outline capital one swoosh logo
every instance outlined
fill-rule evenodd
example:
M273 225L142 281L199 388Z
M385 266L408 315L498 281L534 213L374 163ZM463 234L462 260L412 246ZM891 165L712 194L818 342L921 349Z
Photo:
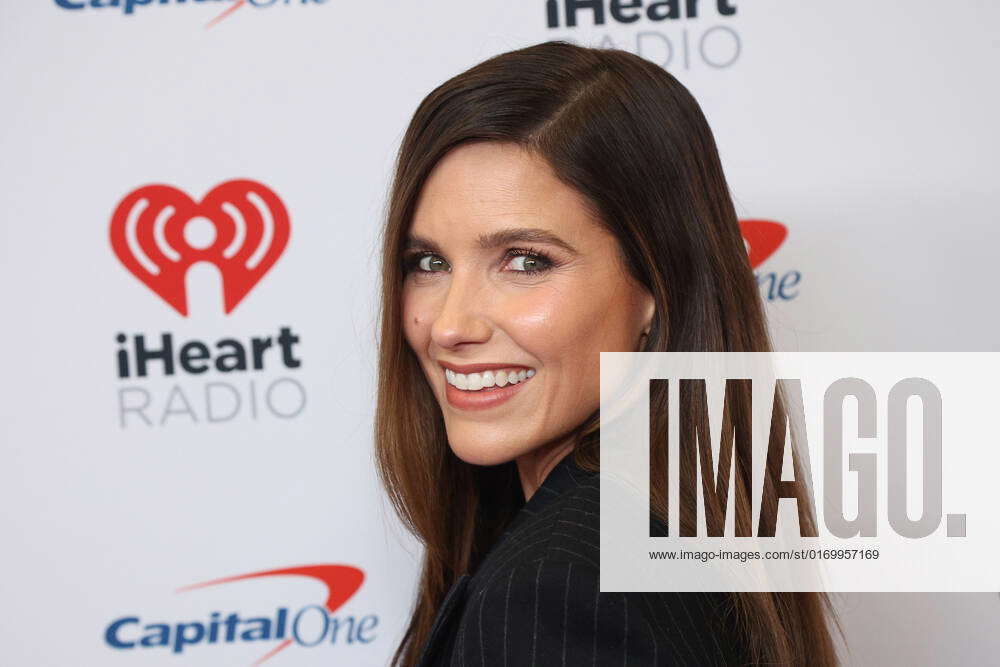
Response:
M126 195L117 206L112 216L110 228L110 244L121 263L137 278L184 317L188 315L185 276L192 263L204 261L214 264L222 275L225 314L229 314L264 276L284 251L290 236L290 222L287 210L280 198L269 188L261 183L246 179L237 179L218 184L199 203L177 188L161 184L143 186Z
M260 665L293 644L306 648L336 644L369 643L376 638L370 635L378 623L378 615L368 614L358 618L352 613L335 615L360 589L366 578L364 571L357 567L343 564L315 564L259 571L214 579L178 588L177 594L237 582L292 576L313 580L323 585L324 597L322 604L307 604L292 614L285 603L277 607L273 615L245 614L238 611L211 611L207 620L192 620L188 618L178 622L145 619L132 612L113 619L107 626L104 633L105 642L112 649L125 652L168 651L178 657L197 646L219 646L245 642L255 647L274 641L279 642L255 661L253 665ZM322 620L317 628L316 613Z
M300 576L315 579L327 588L327 596L323 604L324 608L332 614L354 595L360 588L366 576L361 569L352 566L319 564L315 565L275 569L219 578L182 587L177 589L178 593L227 583L244 580L278 576ZM262 656L254 664L258 666L293 643L293 639L286 639L277 646Z
M750 266L755 269L773 254L781 246L788 234L787 228L782 224L774 221L761 219L748 219L739 221L741 233L747 246Z

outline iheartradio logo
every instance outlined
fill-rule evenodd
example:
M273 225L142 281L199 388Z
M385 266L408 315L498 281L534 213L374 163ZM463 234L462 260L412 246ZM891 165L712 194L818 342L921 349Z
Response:
M197 262L209 262L216 266L222 275L224 310L228 315L273 266L286 247L290 234L289 214L281 199L266 185L247 179L229 180L216 186L198 203L182 191L169 185L156 184L140 187L126 195L117 206L111 219L110 239L113 250L123 265L138 279L183 316L188 316L185 276L191 265Z

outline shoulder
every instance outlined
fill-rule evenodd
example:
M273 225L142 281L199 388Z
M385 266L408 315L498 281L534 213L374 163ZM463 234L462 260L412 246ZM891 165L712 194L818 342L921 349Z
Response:
M580 664L650 666L740 664L743 655L736 645L735 628L725 623L728 599L725 594L699 593L627 593L599 591L599 569L578 561L542 558L531 562L519 562L503 570L488 585L469 595L458 632L452 664L505 665L575 665Z
M500 542L471 583L457 636L454 664L505 665L536 664L661 665L740 664L742 657L727 593L600 592L599 579L599 487L596 478L574 488L530 518Z
M595 478L581 483L544 506L540 511L528 515L516 529L505 534L490 552L475 576L470 592L475 593L494 582L496 578L519 566L531 564L541 559L576 563L599 568L599 528L600 524L599 483ZM543 487L537 493L548 491Z
M530 515L514 530L504 534L483 562L472 583L471 592L476 592L505 571L520 564L533 563L540 559L569 562L599 570L600 558L600 490L598 478L594 476L581 482L536 513ZM651 531L665 531L665 527L659 520L651 518Z

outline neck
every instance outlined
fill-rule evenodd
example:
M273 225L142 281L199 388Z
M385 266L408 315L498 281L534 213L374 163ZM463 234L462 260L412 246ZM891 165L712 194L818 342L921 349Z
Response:
M574 448L574 443L571 438L552 446L544 446L519 456L516 461L526 503L534 494L554 467L566 456L570 454Z

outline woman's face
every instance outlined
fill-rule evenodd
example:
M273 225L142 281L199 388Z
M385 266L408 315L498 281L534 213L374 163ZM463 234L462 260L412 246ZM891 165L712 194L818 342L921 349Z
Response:
M636 351L656 309L651 295L631 279L619 259L616 239L598 226L586 209L581 194L558 180L546 161L513 144L481 142L463 145L449 152L431 172L417 203L404 256L406 274L403 295L404 330L408 342L416 354L442 410L450 445L458 458L476 465L499 465L546 446L555 446L599 406L600 351ZM467 372L456 376L445 368Z

